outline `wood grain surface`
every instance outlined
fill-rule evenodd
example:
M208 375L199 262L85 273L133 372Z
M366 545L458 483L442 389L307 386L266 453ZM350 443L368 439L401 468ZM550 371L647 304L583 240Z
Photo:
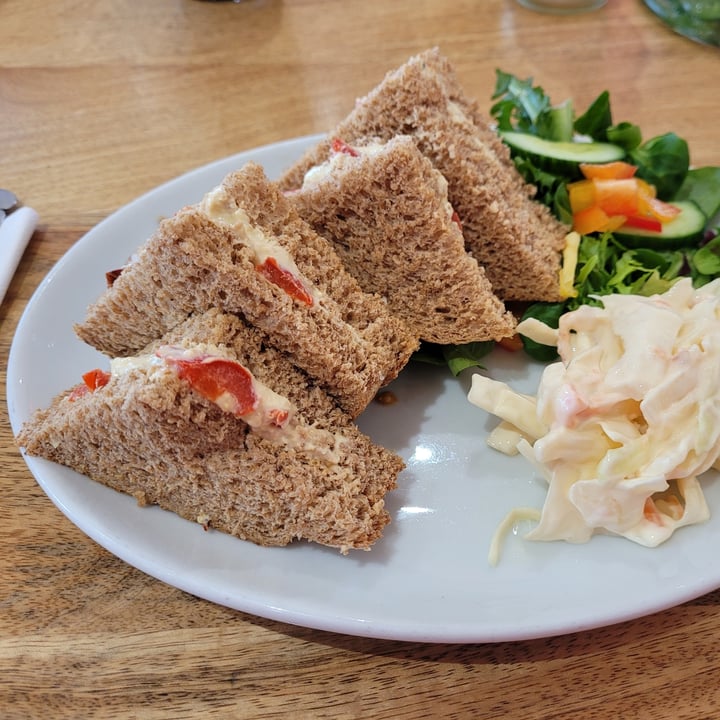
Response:
M1 0L0 5L0 187L10 187L42 217L0 310L0 474L3 520L0 531L0 717L5 718L497 718L597 720L645 718L691 720L720 718L720 591L679 607L603 629L532 641L481 645L437 645L374 640L314 631L257 618L200 600L147 576L106 552L72 525L39 489L15 446L8 419L5 387L8 353L18 321L32 293L56 261L88 229L136 196L194 167L254 146L328 129L389 71L415 53L437 44L451 58L466 89L489 107L496 68L536 78L557 101L572 96L582 108L603 89L611 90L615 118L639 123L647 137L672 130L689 140L694 164L720 164L720 52L673 35L639 1L611 0L601 11L565 17L536 14L509 0L364 0L249 0L241 3L176 0L156 2Z

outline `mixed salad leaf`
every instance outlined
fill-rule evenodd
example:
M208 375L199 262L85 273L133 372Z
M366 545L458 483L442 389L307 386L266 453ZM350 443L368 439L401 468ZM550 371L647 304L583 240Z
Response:
M584 113L576 117L572 101L568 99L558 106L552 105L550 98L540 86L533 85L532 78L521 80L511 74L496 70L496 84L490 114L495 119L499 133L511 131L527 133L546 140L571 142L579 138L600 142L609 142L624 149L630 162L638 167L638 176L655 186L661 199L672 199L682 184L689 169L689 150L687 142L672 132L644 141L639 126L626 122L613 124L609 91L604 91L595 99ZM536 185L536 174L544 186L551 180L557 192L569 181L577 178L577 174L551 174L552 180L548 177L548 172L524 158L520 170L528 181Z
M472 367L482 367L481 360L493 350L495 343L492 341L480 341L462 344L444 345L426 342L422 342L420 347L413 355L412 360L428 364L447 367L456 376L465 369Z
M628 241L616 230L583 234L580 240L574 282L574 296L557 303L533 303L525 310L523 317L536 317L555 328L562 314L584 304L598 304L595 296L613 293L648 295L664 292L681 277L690 277L695 286L699 287L720 275L720 167L691 168L688 142L671 132L645 140L639 127L631 122L614 123L609 92L604 90L582 114L576 115L571 99L555 106L545 91L530 78L524 80L498 69L490 113L501 135L521 133L559 143L610 143L623 149L626 162L636 166L637 177L656 188L658 200L670 202L692 202L699 208L707 222L699 241L684 247L670 249ZM549 207L560 220L571 226L573 217L567 186L579 179L581 174L572 164L547 162L533 153L524 153L511 146L513 161L525 180L537 187L536 199ZM444 347L424 347L420 359L447 364L455 374L479 361L493 347L493 343L472 343L467 345ZM524 351L538 360L549 361L556 357L555 349L523 338Z

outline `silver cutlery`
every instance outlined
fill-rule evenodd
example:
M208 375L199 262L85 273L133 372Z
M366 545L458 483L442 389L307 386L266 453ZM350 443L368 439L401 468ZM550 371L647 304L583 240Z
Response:
M5 218L5 217L17 207L18 203L17 197L11 191L0 188L0 225Z
M34 209L20 204L14 193L8 190L0 188L0 304L4 298L8 287L13 277L25 249L37 225L38 215Z

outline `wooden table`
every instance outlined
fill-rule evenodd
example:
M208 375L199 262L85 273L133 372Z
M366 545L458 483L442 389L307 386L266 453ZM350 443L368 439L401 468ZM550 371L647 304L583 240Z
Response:
M497 68L537 79L557 102L571 96L582 109L603 89L611 89L615 119L637 122L649 137L672 129L689 141L694 164L720 164L720 53L672 34L637 1L610 0L604 9L586 15L561 17L536 14L509 0L409 1L251 0L237 4L183 0L151 2L5 0L0 6L0 186L10 187L42 217L0 311L2 500L0 582L0 716L6 718L466 718L664 718L676 720L720 717L720 591L645 619L551 639L483 645L437 645L354 638L284 625L204 602L142 574L96 545L64 518L36 484L13 443L4 393L8 352L18 320L33 291L62 254L93 225L136 196L193 167L254 146L327 129L348 112L354 101L413 53L437 44L451 58L468 93L489 106Z

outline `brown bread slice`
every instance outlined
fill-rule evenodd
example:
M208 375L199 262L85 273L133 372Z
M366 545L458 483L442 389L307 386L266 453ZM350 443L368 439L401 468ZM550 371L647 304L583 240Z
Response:
M365 293L344 267L328 241L314 233L258 165L252 163L229 175L213 194L213 220L202 203L184 208L162 223L104 294L88 308L86 318L74 328L81 339L111 356L132 354L194 313L213 307L239 314L265 332L270 343L292 355L294 361L326 389L354 416L362 411L380 387L396 377L418 344L401 322L389 314L385 300ZM270 242L271 253L286 252L313 296L311 305L301 302L255 269L259 259L248 238L261 237L261 245ZM231 214L238 209L245 225L237 226L218 218L218 213Z
M308 177L301 190L287 194L299 213L318 233L331 240L345 266L365 291L379 294L387 298L390 311L400 318L416 336L425 341L448 344L501 339L512 335L516 324L513 316L495 295L484 271L466 250L460 224L453 219L453 209L447 198L447 182L408 136L397 136L384 145L357 146L336 151L315 171L316 181Z
M555 219L546 207L532 199L536 189L524 181L512 163L509 152L475 102L466 96L449 61L435 48L410 58L402 67L387 74L383 81L366 96L358 100L352 112L333 129L323 141L311 149L285 173L279 182L287 190L301 187L305 172L327 156L333 137L351 143L375 137L385 141L398 134L412 135L420 150L448 180L450 201L462 220L467 248L485 270L496 294L503 300L559 300L560 256L567 228Z
M70 401L68 392L56 397L48 408L37 412L23 427L17 442L27 452L67 466L107 486L136 497L140 504L156 504L185 518L262 545L285 545L299 538L342 549L368 549L380 536L389 519L383 497L394 487L403 463L398 456L372 443L342 410L282 353L269 346L264 335L232 315L213 310L192 318L162 339L166 343L211 349L240 362L260 380L288 399L297 409L296 419L306 434L289 444L281 438L266 439L237 417L200 395L170 369L137 362L102 387Z

